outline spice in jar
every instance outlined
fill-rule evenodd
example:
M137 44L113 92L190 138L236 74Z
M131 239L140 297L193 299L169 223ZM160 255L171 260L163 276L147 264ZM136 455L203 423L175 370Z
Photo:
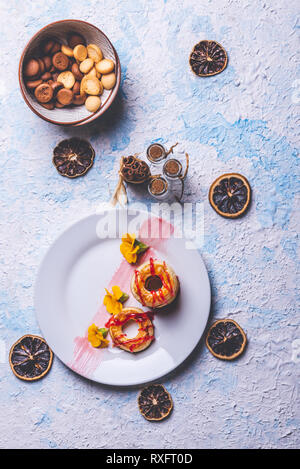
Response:
M182 171L182 166L180 162L178 160L174 159L169 159L164 165L163 170L164 174L168 177L171 178L175 178L180 176Z
M167 182L164 178L160 177L157 177L152 179L148 187L150 194L154 196L160 196L166 193L168 187L168 183Z
M156 163L160 161L166 157L166 152L163 146L157 143L154 143L149 146L147 150L147 156L150 161L154 163Z

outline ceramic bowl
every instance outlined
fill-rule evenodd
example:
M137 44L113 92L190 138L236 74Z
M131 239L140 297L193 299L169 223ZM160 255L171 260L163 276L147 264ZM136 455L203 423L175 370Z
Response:
M89 123L99 117L110 107L116 96L120 85L121 69L119 58L115 49L110 41L102 31L92 24L79 20L61 20L50 24L44 27L34 35L26 46L22 54L19 64L19 81L22 94L26 103L33 112L43 119L54 124L61 125L68 125L77 126ZM78 106L71 106L60 109L56 108L52 110L46 109L38 103L33 94L26 87L23 75L23 68L29 58L40 55L39 48L42 42L49 38L57 38L60 43L67 44L67 36L71 33L79 33L85 38L86 44L93 43L98 45L102 51L104 58L109 58L115 62L116 84L112 90L105 90L101 96L102 105L96 113L91 113L86 109L84 105Z

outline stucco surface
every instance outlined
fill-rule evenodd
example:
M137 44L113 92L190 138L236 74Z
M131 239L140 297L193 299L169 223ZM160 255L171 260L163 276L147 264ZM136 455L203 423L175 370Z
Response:
M294 448L298 446L300 417L298 392L300 357L299 311L299 159L297 154L300 92L297 28L297 1L175 0L121 0L110 2L99 0L31 1L1 0L1 99L0 266L0 384L1 388L0 447L5 448L144 448ZM201 342L191 359L177 371L163 380L174 399L174 412L170 418L158 425L145 421L137 410L137 389L118 389L101 386L77 376L56 359L49 375L42 381L30 384L19 381L11 372L7 358L10 345L26 332L40 333L33 308L33 290L38 267L50 243L71 223L96 210L100 203L108 200L116 183L118 162L121 155L143 151L154 140L169 144L179 141L190 154L191 164L184 202L204 202L205 241L201 251L209 272L213 295L210 323L217 318L232 317L242 325L249 338L247 350L237 362L228 363L215 359ZM38 29L52 21L65 18L84 19L100 27L114 43L122 63L122 85L114 106L98 122L78 130L56 127L41 120L31 112L22 100L17 81L18 60L25 44ZM245 173L253 189L253 203L245 218L234 221L221 218L209 206L207 195L210 184L221 172ZM56 142L75 134L89 139L96 150L96 164L85 177L74 180L63 179L52 166L51 155ZM204 38L217 40L228 50L230 64L221 75L205 79L196 78L189 69L188 56L194 44ZM130 201L151 201L143 193L130 191Z

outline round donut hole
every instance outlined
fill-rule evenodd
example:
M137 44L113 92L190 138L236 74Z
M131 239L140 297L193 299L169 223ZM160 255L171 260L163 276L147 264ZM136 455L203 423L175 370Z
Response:
M129 320L128 322L124 324L122 332L126 335L128 339L132 339L136 337L138 333L139 325L136 321L132 320Z
M161 278L157 275L152 275L148 277L145 282L145 289L149 291L156 291L162 288L163 284Z

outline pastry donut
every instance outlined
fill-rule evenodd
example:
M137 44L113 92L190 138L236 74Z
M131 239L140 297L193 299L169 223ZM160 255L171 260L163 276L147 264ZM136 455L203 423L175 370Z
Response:
M124 350L133 353L141 351L148 348L154 338L154 328L151 320L147 313L143 312L140 308L129 307L123 309L121 312L111 317L105 326L109 328L109 330L111 337L115 345ZM129 339L123 331L123 326L130 320L136 321L139 325L138 334L133 338Z
M154 308L160 308L169 304L176 298L179 288L179 281L173 269L163 261L156 259L150 258L150 260L144 263L137 269L135 271L131 281L131 290L134 297L144 306Z

